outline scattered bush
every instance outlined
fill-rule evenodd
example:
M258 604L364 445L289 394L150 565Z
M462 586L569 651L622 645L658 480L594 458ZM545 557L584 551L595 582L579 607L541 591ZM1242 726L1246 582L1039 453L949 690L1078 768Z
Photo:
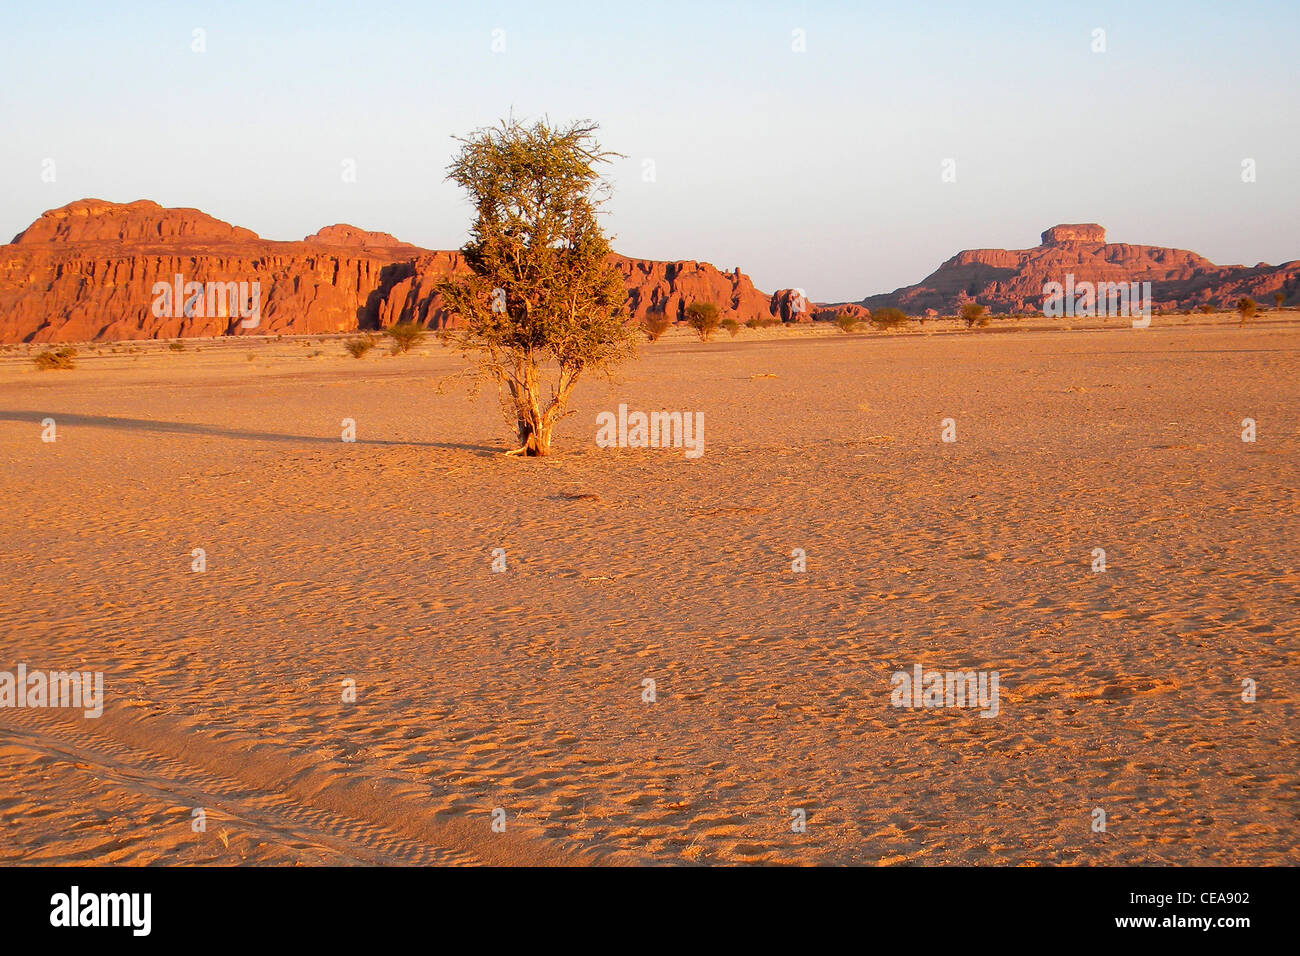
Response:
M355 358L360 359L368 352L375 347L376 343L372 336L367 335L361 337L350 339L345 342L345 347L349 353Z
M1248 297L1243 297L1237 302L1236 309L1241 317L1240 324L1244 325L1246 321L1255 317L1258 308L1256 302L1252 299Z
M1210 304L1205 304L1199 307L1199 311L1204 314L1212 314L1217 311L1216 307Z
M756 330L763 326L758 318L751 318L744 323L746 327L752 330Z
M727 318L721 321L721 327L727 331L733 339L737 335L741 327L739 322L733 318Z
M894 307L881 307L872 310L871 319L871 324L878 329L900 328L908 325L909 317L901 310Z
M647 313L640 325L649 342L655 342L673 325L673 321L664 311L652 311Z
M710 302L693 302L686 310L687 323L698 332L701 341L707 342L720 325L720 316L718 308Z
M71 369L75 367L75 357L78 351L70 346L65 346L56 350L46 349L34 356L33 360L39 370L48 370Z
M966 324L967 328L988 326L990 320L986 313L986 307L975 302L969 302L962 305L960 311L960 317Z
M834 323L839 330L846 333L850 333L855 330L859 322L858 317L851 312L842 312L835 314Z
M1274 298L1276 306L1279 310L1281 309L1285 300L1285 294L1281 291L1274 292Z
M184 351L186 347L184 343L180 341L169 342L168 349L172 351Z
M423 340L425 333L424 329L418 324L413 322L401 322L393 325L384 331L393 341L391 354L405 353Z

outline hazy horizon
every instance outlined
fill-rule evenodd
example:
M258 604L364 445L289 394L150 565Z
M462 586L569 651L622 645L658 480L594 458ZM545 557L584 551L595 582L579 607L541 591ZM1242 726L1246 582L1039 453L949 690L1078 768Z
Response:
M45 211L87 197L197 208L274 240L295 240L340 221L433 249L458 248L470 222L470 206L443 174L460 136L507 115L598 121L603 146L626 155L607 169L613 189L608 225L620 254L651 259L698 259L745 271L764 292L798 285L817 301L851 301L917 282L962 248L1029 248L1048 225L1098 221L1111 241L1189 248L1220 264L1280 263L1300 257L1296 223L1300 135L1287 118L1300 69L1275 37L1296 34L1300 11L1274 1L1192 9L1170 3L1075 6L1002 3L934 13L838 3L628 7L581 3L544 11L504 2L471 11L389 1L353 11L343 4L156 3L118 12L78 2L0 11L0 32L11 42L0 65L0 109L9 145L0 158L0 238L8 241ZM942 163L955 159L956 182L941 181ZM1106 52L1091 52L1096 27L1105 30ZM1255 160L1256 182L1242 182L1244 159ZM355 161L355 182L341 176L347 160ZM51 159L55 181L42 180Z

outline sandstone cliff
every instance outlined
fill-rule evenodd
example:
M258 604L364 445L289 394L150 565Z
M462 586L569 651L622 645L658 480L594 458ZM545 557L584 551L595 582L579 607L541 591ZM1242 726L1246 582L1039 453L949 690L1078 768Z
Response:
M47 212L0 251L0 342L52 342L252 334L332 333L387 326L400 321L416 321L436 328L455 323L435 289L440 278L465 267L459 252L423 250L387 235L342 224L327 227L299 242L274 242L193 209L166 209L148 200L122 204L87 199ZM773 319L776 303L738 270L723 272L701 261L657 262L616 256L613 260L626 279L629 322L659 311L678 321L691 301L713 301L724 317ZM179 291L187 284L258 284L260 320L254 328L222 298L202 300L190 309ZM175 287L179 292L158 316L156 288Z

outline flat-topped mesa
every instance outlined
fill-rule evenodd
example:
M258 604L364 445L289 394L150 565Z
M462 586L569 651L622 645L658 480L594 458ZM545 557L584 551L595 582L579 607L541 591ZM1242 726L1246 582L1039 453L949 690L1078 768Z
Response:
M1107 242L1104 228L1096 223L1058 224L1042 232L1042 244L1028 249L969 249L955 254L921 282L860 300L865 308L894 307L914 316L928 309L950 316L972 299L998 315L1041 311L1051 283L1151 283L1152 306L1158 310L1185 309L1206 305L1231 308L1242 296L1268 300L1281 291L1285 301L1294 301L1300 277L1300 260L1274 267L1263 263L1251 268L1234 265L1220 266L1191 251L1167 247Z
M1101 225L1093 223L1085 224L1059 224L1049 228L1041 234L1041 245L1046 246L1057 245L1069 242L1091 242L1106 243L1105 230Z

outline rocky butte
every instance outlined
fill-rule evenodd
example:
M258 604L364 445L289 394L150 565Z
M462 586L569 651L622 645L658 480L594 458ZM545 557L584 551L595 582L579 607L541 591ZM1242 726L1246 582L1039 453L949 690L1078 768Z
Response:
M425 250L387 235L342 224L331 225L298 242L271 241L194 209L169 209L147 200L121 204L88 198L45 213L10 243L0 246L0 342L58 342L258 334L329 333L382 328L405 320L439 328L454 323L435 288L441 278L465 267L459 252ZM701 299L716 304L724 319L771 321L808 319L809 312L791 313L786 300L760 292L739 269L724 273L708 263L692 261L665 262L613 257L626 282L629 322L656 311L681 320L688 304ZM155 286L175 284L177 275L186 283L259 283L260 317L255 327L246 327L239 316L224 308L154 315Z
M1300 261L1291 261L1279 266L1219 266L1191 251L1153 246L1106 242L1105 228L1092 223L1055 225L1042 233L1040 246L1022 250L978 249L958 253L917 284L863 299L860 304L868 308L891 306L917 316L930 308L941 314L952 314L964 303L974 301L988 306L993 313L1040 312L1047 282L1064 283L1068 274L1077 282L1152 282L1153 308L1169 310L1209 305L1231 308L1245 295L1272 306L1274 292L1282 291L1287 302L1294 302L1300 292Z

